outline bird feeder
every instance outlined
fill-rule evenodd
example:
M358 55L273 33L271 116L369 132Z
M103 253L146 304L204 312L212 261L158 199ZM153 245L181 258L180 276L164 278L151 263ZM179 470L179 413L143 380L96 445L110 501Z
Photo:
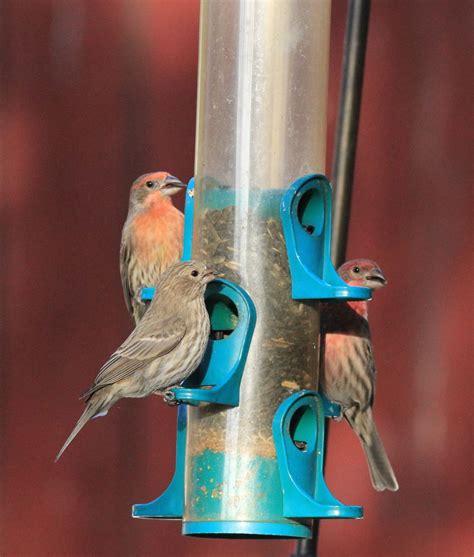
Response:
M175 477L164 494L150 503L134 505L133 516L141 518L182 518L184 535L310 538L313 518L361 518L362 508L344 505L331 494L323 478L324 415L337 415L341 408L324 400L318 393L319 343L319 300L369 299L370 289L350 287L339 278L330 260L331 220L331 186L322 173L325 158L327 77L330 1L289 0L284 6L275 2L250 2L242 0L231 3L206 1L202 2L196 164L196 178L187 186L184 258L200 259L222 272L226 278L210 284L205 297L211 321L211 336L206 354L196 373L172 393L179 404ZM147 288L143 298L153 295Z

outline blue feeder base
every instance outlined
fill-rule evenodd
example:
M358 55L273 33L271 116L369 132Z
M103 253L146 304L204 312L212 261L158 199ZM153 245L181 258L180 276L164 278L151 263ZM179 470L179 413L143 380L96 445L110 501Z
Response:
M176 460L175 472L172 480L168 487L163 494L151 502L143 504L135 504L132 508L132 517L137 518L176 519L181 519L183 515L184 493L184 460L185 456L187 409L184 405L178 408L177 429Z
M220 521L183 522L182 534L192 536L219 537L239 537L258 538L262 537L295 538L310 538L312 534L311 527L300 524L287 524L272 522L221 521Z

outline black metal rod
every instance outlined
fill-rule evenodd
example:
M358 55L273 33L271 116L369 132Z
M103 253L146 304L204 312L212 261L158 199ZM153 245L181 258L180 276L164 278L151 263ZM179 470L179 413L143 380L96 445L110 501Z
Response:
M332 255L335 266L339 266L345 261L350 216L352 187L355 163L359 121L364 72L365 57L370 11L370 0L349 0L347 21L344 44L343 69L334 149L331 176L334 187L334 199L332 241Z
M344 43L344 48L340 94L331 176L334 190L332 242L332 256L334 264L337 268L345 261L350 217L352 187L355 163L357 141L366 49L370 11L370 0L349 0ZM317 546L319 538L320 520L315 520L313 526L313 533L312 538L297 541L296 551L291 557L317 557ZM326 432L326 445L328 437L328 426Z

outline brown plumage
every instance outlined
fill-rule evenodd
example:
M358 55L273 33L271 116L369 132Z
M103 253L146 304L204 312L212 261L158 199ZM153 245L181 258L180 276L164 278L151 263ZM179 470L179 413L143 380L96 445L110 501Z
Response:
M181 181L165 172L155 172L141 176L133 183L130 194L128 215L123 228L120 251L120 270L124 295L127 308L136 325L143 316L147 307L140 297L141 289L145 286L153 286L160 275L172 264L180 260L182 252L184 219L183 213L173 206L171 196L187 186Z
M398 483L376 428L372 411L375 389L375 364L372 351L368 315L368 304L364 301L357 302L338 302L321 304L321 340L322 356L321 360L324 364L320 371L320 387L328 399L342 404L344 417L358 436L366 456L373 487L379 491L387 489L394 491L398 490ZM347 262L338 269L339 274L347 283L357 286L364 286L374 289L384 287L386 281L379 266L373 261L364 259Z
M101 369L93 384L85 394L86 408L64 445L56 457L56 462L78 433L91 418L105 414L120 398L140 398L150 394L163 392L185 380L197 367L203 357L208 342L210 327L209 318L204 301L204 293L207 284L218 274L201 262L190 261L172 265L160 277L156 285L157 292L143 318L133 332L113 354Z

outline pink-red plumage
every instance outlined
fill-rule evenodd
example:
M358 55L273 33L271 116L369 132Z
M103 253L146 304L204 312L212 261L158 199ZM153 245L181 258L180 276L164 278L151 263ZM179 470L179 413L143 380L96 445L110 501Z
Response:
M322 366L320 372L320 388L328 398L342 405L345 418L359 438L367 458L372 484L377 491L387 489L394 491L398 489L398 484L374 422L372 411L375 389L375 364L373 356L368 318L368 304L364 300L355 302L321 303L321 330ZM374 289L384 287L386 281L380 268L376 263L370 260L361 259L347 262L339 268L338 272L347 283L357 286L364 286Z
M141 176L133 183L130 193L129 211L123 228L120 252L120 269L126 305L136 325L142 317L147 307L140 297L141 289L146 286L154 286L161 274L172 264L180 259L182 253L184 218L182 212L175 208L170 197L187 186L167 172L155 172Z

